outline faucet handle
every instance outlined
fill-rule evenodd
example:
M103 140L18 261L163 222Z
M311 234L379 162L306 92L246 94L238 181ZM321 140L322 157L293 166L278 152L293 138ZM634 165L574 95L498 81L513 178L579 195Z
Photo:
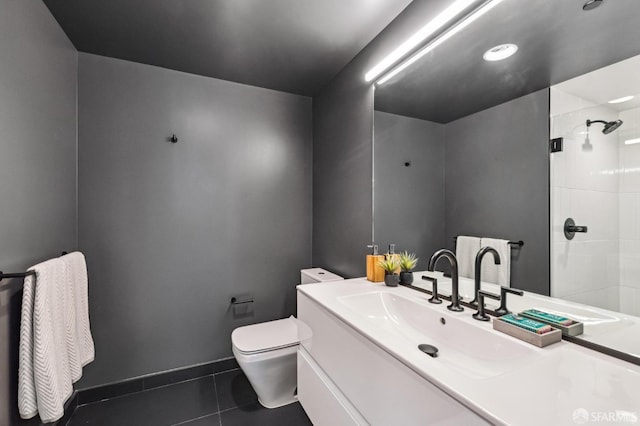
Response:
M507 293L516 294L514 295L523 296L524 292L519 289L515 289L508 287L502 286L500 292L500 298L501 302L499 308L495 311L496 315L501 316L505 315L511 313L507 308Z
M432 284L432 297L427 300L431 303L436 304L441 304L442 302L443 301L439 298L438 291L438 287L437 280L438 279L424 275L422 277L423 280L430 281Z
M502 297L482 290L478 291L478 292L478 311L472 315L474 319L481 321L489 321L490 318L486 315L485 311L485 307L484 298L488 297L495 300L500 300Z
M501 296L482 290L481 289L478 293L484 297L487 297L496 300L500 300L501 298Z

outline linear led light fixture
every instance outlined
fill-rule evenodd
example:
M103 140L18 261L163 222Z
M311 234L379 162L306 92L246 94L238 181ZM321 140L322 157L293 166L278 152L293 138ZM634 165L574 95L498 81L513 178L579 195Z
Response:
M620 98L608 101L609 104L614 104L623 103L631 100L634 99L634 96L625 96Z
M472 5L476 0L456 0L452 5L447 8L408 39L365 74L365 79L368 83L373 80L395 64L399 60L448 23L463 11Z
M628 145L639 144L640 142L640 138L636 138L634 139L630 139L625 141L625 144Z
M422 49L395 68L376 82L379 85L383 84L390 79L417 61L425 55L433 50L488 12L504 0L489 0L482 5L470 14L452 26L444 33L428 44Z

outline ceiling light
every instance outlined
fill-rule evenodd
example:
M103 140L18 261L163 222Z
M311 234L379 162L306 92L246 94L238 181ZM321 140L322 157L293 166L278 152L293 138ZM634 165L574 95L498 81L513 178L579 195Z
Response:
M365 75L365 80L368 82L373 80L389 68L430 36L443 27L463 11L472 5L476 0L458 0L438 15L403 43L369 71Z
M518 46L514 44L503 44L494 47L488 50L484 53L483 58L486 61L498 61L503 60L511 56L517 52Z
M456 34L478 19L494 7L498 5L502 0L491 0L486 2L467 17L455 24L448 30L440 36L428 44L415 54L395 68L376 82L379 85L383 84L390 79L417 61L425 55L430 52Z
M602 0L588 0L583 6L583 10L586 11L592 10L596 8L602 4Z
M634 96L627 96L608 101L609 104L614 104L623 103L631 100L634 99Z
M640 138L636 138L634 139L626 140L625 143L626 145L639 144L640 142Z

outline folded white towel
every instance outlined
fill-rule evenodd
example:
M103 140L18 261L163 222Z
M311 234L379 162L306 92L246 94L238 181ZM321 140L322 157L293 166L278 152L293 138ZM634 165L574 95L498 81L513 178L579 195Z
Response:
M67 348L68 344L67 339L68 335L65 325L65 312L71 297L67 280L65 262L59 259L53 259L37 265L28 270L35 270L36 276L26 276L24 283L20 336L18 388L18 404L21 417L30 418L39 413L43 423L52 422L61 418L64 413L64 403L72 392L72 381Z
M475 258L477 253L481 247L481 239L476 237L464 236L458 236L456 240L456 256L458 263L458 272L460 277L470 278L473 279L475 274L474 273Z
M89 317L88 290L88 277L85 256L80 252L72 252L60 258L65 262L67 269L68 280L73 291L74 304L75 344L75 348L70 351L70 359L73 352L76 356L76 365L72 365L72 371L78 373L77 377L73 378L74 382L78 380L82 374L81 368L94 360L95 354L94 343L91 332Z
M508 287L510 286L510 274L511 248L508 240L495 239L489 238L482 238L481 243L481 247L491 247L495 249L500 256L501 264L495 266L493 256L490 255L484 256L481 267L481 275L482 281L488 282Z

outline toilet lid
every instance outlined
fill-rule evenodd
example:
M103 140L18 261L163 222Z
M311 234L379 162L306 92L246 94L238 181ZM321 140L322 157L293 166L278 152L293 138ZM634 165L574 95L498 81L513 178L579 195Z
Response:
M298 326L296 318L292 317L284 319L255 324L236 328L232 333L232 344L240 351L246 353L251 353L260 352L292 346L299 344L299 339Z

